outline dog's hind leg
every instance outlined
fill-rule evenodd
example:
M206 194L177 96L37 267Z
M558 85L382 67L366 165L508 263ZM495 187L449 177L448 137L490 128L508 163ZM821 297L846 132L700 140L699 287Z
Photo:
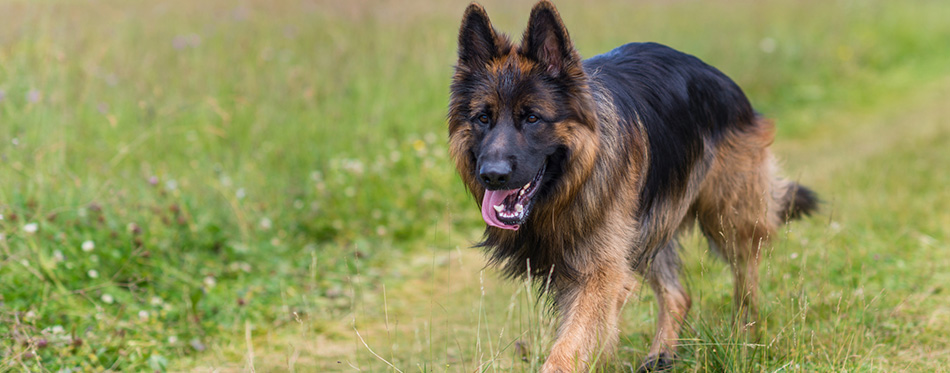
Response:
M678 252L678 242L672 240L660 248L653 260L641 271L653 289L659 308L656 333L647 357L639 367L638 372L644 372L664 370L671 368L680 331L686 316L691 306L691 299L682 286L679 279L680 263Z
M759 308L757 303L759 264L764 248L781 223L780 211L784 210L783 199L786 194L783 181L777 175L777 166L767 147L772 141L774 131L770 122L759 119L751 131L727 134L718 144L716 158L695 205L696 214L702 231L710 242L710 246L730 264L734 277L734 300L737 324L745 328L754 327Z

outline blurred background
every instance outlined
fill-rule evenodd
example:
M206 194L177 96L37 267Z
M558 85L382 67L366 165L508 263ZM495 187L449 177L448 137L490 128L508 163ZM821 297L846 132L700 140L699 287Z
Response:
M501 280L472 245L485 229L475 204L460 182L447 155L445 113L464 1L238 1L0 0L0 370L61 371L352 371L536 371L552 338L551 320L529 284ZM950 170L950 4L943 0L883 1L556 1L579 52L588 58L630 41L657 41L697 56L735 79L761 113L777 121L776 149L789 176L815 188L825 201L820 215L786 228L763 263L764 338L752 344L730 331L730 276L697 236L685 240L686 277L695 301L677 369L694 371L941 370L950 365L950 255ZM630 370L646 352L656 317L650 292L643 289L626 309L621 348L610 370ZM533 1L483 1L497 28L520 40Z

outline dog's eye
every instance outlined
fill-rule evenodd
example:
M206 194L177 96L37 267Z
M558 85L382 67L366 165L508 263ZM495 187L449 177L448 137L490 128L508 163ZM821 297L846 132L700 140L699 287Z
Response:
M526 117L526 122L530 124L534 124L538 122L540 119L537 115L531 114Z
M490 120L489 116L485 114L482 114L477 118L480 123L484 124L488 124Z

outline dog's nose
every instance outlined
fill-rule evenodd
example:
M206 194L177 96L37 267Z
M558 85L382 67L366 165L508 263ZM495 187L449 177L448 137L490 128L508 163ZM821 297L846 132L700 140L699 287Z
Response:
M507 183L510 179L512 171L511 163L503 161L496 161L494 162L486 162L481 165L479 171L479 176L481 180L488 189L496 189L501 187Z

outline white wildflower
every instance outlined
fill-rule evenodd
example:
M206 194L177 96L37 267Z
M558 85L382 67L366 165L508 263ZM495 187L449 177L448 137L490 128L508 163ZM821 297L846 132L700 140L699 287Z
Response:
M81 247L82 251L86 252L90 252L94 250L95 246L94 242L90 240L85 240L81 245Z
M759 44L760 49L765 53L769 54L775 51L777 44L775 39L770 37L766 37L761 40Z
M101 296L101 300L106 303L108 304L112 304L114 301L114 297L109 294L104 294Z
M99 274L96 270L92 269L87 272L88 277L95 279L99 277Z
M212 276L206 276L203 281L203 282L208 288L212 288L216 285L216 281L214 277Z
M38 229L38 224L36 223L29 223L23 226L23 230L27 233L31 234L36 232Z

